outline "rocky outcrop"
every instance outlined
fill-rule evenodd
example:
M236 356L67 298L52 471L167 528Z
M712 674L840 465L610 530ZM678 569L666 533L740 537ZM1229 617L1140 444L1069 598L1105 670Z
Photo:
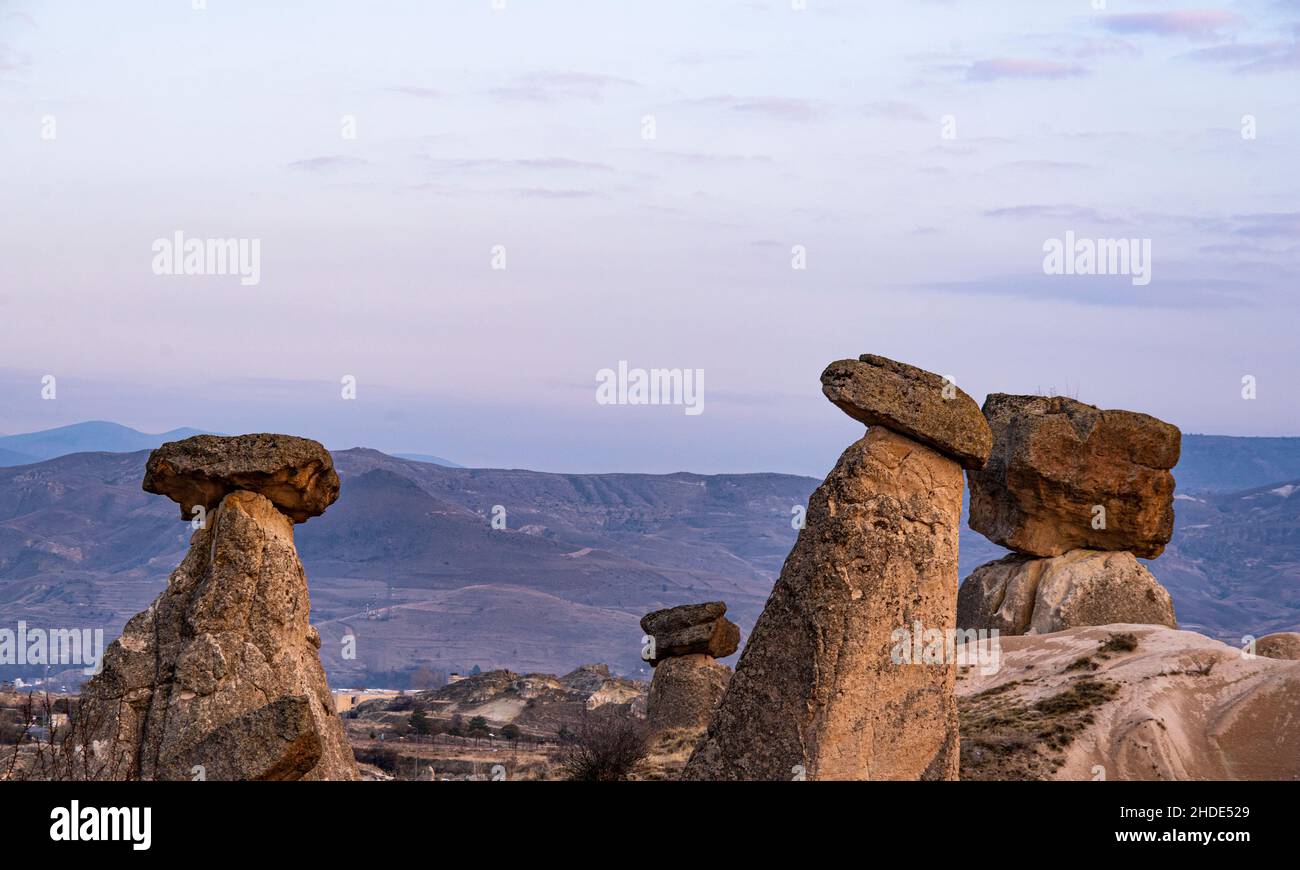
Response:
M653 732L675 729L702 731L706 727L732 676L732 669L711 656L703 654L691 654L685 656L663 659L656 665L647 700L647 721Z
M1174 479L1170 471L1179 458L1181 436L1177 428L1147 415L1126 411L1104 411L1069 398L991 394L983 406L994 437L990 459L983 469L971 472L970 527L1017 553L979 567L963 582L958 601L958 623L961 628L996 629L1004 634L1045 633L1079 626L1126 622L1177 626L1171 596L1134 557L1156 558L1172 536Z
M691 604L655 611L643 617L640 622L643 631L654 640L647 650L647 658L655 667L647 701L647 719L652 732L680 729L701 731L706 725L732 675L732 669L715 659L733 654L739 646L740 628L725 617L726 603L718 601L699 604Z
M964 670L957 687L962 719L962 779L1141 780L1296 780L1300 774L1300 662L1243 656L1241 650L1196 633L1156 625L1118 625L1070 629L1045 638L1033 636L1003 638L999 668Z
M1181 435L1176 427L1144 414L1127 411L1105 411L1068 398L990 394L982 407L994 437L991 456L983 469L970 472L970 527L994 542L1021 553L1051 558L1079 548L1114 551L1126 550L1146 559L1158 557L1172 536L1174 479L1170 472L1179 458Z
M968 414L973 402L958 390L951 400L920 395L944 383L935 375L910 376L902 364L866 362L885 378L860 390L843 385L844 362L828 368L827 395L853 417L877 422L860 441L850 446L809 502L805 524L749 640L702 743L696 748L682 774L685 779L954 779L957 773L958 745L954 663L898 663L892 654L901 629L950 629L954 626L958 539L963 483L960 462L979 462L979 443L982 418ZM912 433L913 438L890 428L891 423Z
M1278 632L1257 639L1255 650L1257 655L1275 659L1300 660L1300 633L1292 632Z
M1123 623L1159 624L1177 629L1172 599L1168 592L1131 553L1075 550L1055 558L1041 559L1014 554L978 567L962 584L957 601L957 624L959 628L995 630L1011 635L1048 633L1083 626Z
M978 405L952 382L925 370L873 354L863 354L856 360L841 360L831 363L821 375L824 395L849 416L869 426L883 426L908 437L954 459L965 468L981 469L989 457L992 444L991 433Z
M715 658L726 657L735 652L739 645L740 631L737 625L724 617L727 605L721 601L701 604L684 605L652 612L641 619L640 624L646 635L654 637L654 653L647 659L653 665L666 658L702 654Z
M153 605L130 620L121 636L105 652L102 671L83 687L80 717L96 754L115 778L168 780L185 779L358 779L357 767L334 706L318 654L319 636L310 624L307 581L294 544L293 520L268 496L238 486L264 484L281 503L308 505L317 513L329 505L324 470L306 474L269 472L298 466L304 440L278 436L243 436L226 451L205 436L214 455L235 456L233 478L157 459L189 455L171 443L154 452L148 467L170 469L152 482L186 505L195 490L178 482L181 466L190 478L226 492L191 539L190 550ZM305 489L295 499L284 492L295 480ZM250 467L267 470L267 480L248 476ZM289 456L275 455L287 443Z
M340 483L330 455L317 441L293 436L270 434L251 434L231 437L203 435L165 444L153 451L148 459L143 487L148 492L165 495L180 504L182 519L193 520L197 506L213 512L227 494L239 490L259 493L297 524L319 515L338 498Z

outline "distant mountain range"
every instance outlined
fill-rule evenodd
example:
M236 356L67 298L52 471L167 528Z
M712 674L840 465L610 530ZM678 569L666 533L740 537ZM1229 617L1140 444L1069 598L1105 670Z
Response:
M30 433L6 436L0 435L0 468L29 464L81 452L130 452L153 449L168 441L178 440L200 434L209 434L204 429L180 428L157 434L145 433L120 424L106 421L89 421ZM416 461L457 468L464 467L449 460L433 455L418 453L396 453L397 457Z
M148 434L116 423L105 421L90 421L41 431L0 437L0 467L29 464L81 452L130 452L153 449L168 441L177 440L204 433L199 429L181 428L158 434Z
M795 540L791 509L806 502L818 480L783 474L702 475L572 474L453 467L357 448L333 453L343 484L339 501L322 516L295 528L312 587L312 619L323 635L322 656L334 685L400 685L416 667L463 672L474 666L559 674L582 662L607 661L619 673L644 676L638 620L649 609L721 598L747 634ZM81 452L21 467L0 469L0 626L104 627L107 638L115 637L127 618L149 605L185 552L190 534L171 501L140 490L147 450L132 452ZM1300 628L1300 472L1259 486L1257 476L1300 467L1300 439L1186 437L1176 476L1200 487L1180 486L1174 542L1150 568L1171 591L1181 625L1223 639ZM963 526L960 574L1006 552ZM343 636L356 637L356 659L342 658ZM505 530L492 529L492 516L504 516ZM1234 469L1235 479L1208 464Z

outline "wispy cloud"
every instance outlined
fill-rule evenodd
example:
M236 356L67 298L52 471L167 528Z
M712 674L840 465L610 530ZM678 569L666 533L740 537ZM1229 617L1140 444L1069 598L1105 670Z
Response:
M863 108L864 113L870 117L875 117L888 120L925 122L933 120L916 105L908 102L891 100L868 103Z
M1273 41L1249 43L1228 43L1195 50L1183 56L1196 62L1232 65L1234 73L1267 73L1300 70L1300 43L1295 42Z
M1283 212L1281 213L1257 213L1233 215L1232 220L1236 223L1235 233L1240 236L1251 238L1293 238L1300 237L1300 212Z
M966 76L969 81L993 81L1007 79L1064 79L1085 76L1089 71L1081 65L1047 60L1003 57L976 61L967 67Z
M817 119L824 114L825 108L821 103L810 99L772 96L744 97L732 95L716 95L684 101L689 105L710 108L721 108L737 112L784 120L805 121Z
M532 102L558 102L572 100L598 101L604 98L607 90L614 87L638 87L639 83L629 79L610 75L565 71L541 71L519 76L509 85L488 89L487 94L500 100Z
M654 156L664 159L689 165L704 167L712 167L726 165L734 165L738 166L756 163L770 164L774 162L770 156L754 154L756 155L698 152L686 152L656 149L651 152Z
M438 99L446 96L444 92L433 88L414 86L393 86L382 89L388 92L423 99Z
M1120 34L1139 34L1191 38L1211 38L1230 28L1239 21L1238 16L1230 12L1212 10L1204 11L1183 10L1169 12L1108 14L1098 17L1098 25L1109 32Z
M946 282L927 282L908 285L912 289L957 295L1006 297L1049 304L1070 303L1093 307L1180 309L1219 309L1247 307L1258 304L1264 288L1252 282L1171 274L1157 275L1149 286L1135 287L1130 276L1081 276L1049 275L1040 273L1041 254L1035 249L1026 253L1026 273Z
M513 191L516 196L528 199L563 200L585 199L600 196L599 192L587 189L567 189L533 188L518 188Z
M425 158L433 170L454 172L486 170L493 171L513 169L544 172L560 171L581 172L614 172L614 167L605 163L578 160L569 158L548 157L546 158L514 158L510 159L494 158Z
M982 216L990 218L1017 219L1045 219L1115 223L1121 221L1117 216L1104 214L1093 208L1069 204L1031 204L985 210L981 212Z
M1092 165L1080 162L1038 159L1025 159L1002 164L997 168L1017 170L1040 171L1073 171L1094 169Z
M364 159L349 156L333 155L328 155L301 159L287 164L290 169L321 173L336 171L367 164Z

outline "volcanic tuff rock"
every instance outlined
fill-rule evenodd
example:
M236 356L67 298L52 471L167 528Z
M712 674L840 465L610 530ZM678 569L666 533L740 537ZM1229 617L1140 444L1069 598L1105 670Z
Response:
M732 676L732 669L711 657L700 653L661 660L656 666L647 701L647 719L652 730L657 731L675 728L701 730L707 726L711 716Z
M1009 549L1037 556L1057 556L1077 548L1130 551L1144 558L1158 557L1172 536L1174 479L1170 471L1179 459L1181 434L1177 428L1145 414L1114 410L1104 411L1069 398L989 394L983 408L993 434L993 449L986 467L970 473L970 527Z
M935 449L970 469L982 468L990 454L992 439L988 424L975 401L953 383L933 373L877 355L863 354L856 360L841 360L831 363L820 376L825 396L849 416L869 426L884 426Z
M895 664L890 657L894 630L920 623L928 629L951 627L954 619L958 541L963 481L959 464L909 438L878 425L848 449L809 501L806 522L754 629L702 743L691 756L682 778L788 780L802 773L809 779L953 779L958 771L958 741L954 666Z
M1040 559L1014 554L978 567L963 583L957 597L957 626L962 629L995 629L1006 635L1050 633L1076 627L1120 623L1158 624L1177 628L1172 600L1167 590L1129 552L1104 552L1079 549L1054 558Z
M696 654L703 654L716 658L726 657L735 652L739 645L740 631L737 625L724 617L727 605L722 602L711 602L703 604L689 604L652 612L641 619L640 624L644 632L655 639L655 655L648 660L654 665L666 658Z
M1300 660L1300 633L1292 632L1280 632L1256 639L1256 654L1270 658L1292 660Z
M320 443L309 439L277 434L248 434L234 437L202 435L164 444L152 452L147 463L143 487L145 491L165 495L180 504L182 519L192 520L195 505L211 513L228 493L239 490L254 492L264 496L297 524L320 514L337 499L340 485L331 456Z
M1101 764L1107 780L1296 780L1300 772L1300 662L1244 657L1239 649L1193 632L1152 625L1110 625L1071 629L1048 637L1004 637L999 669L987 671L972 667L957 683L962 716L962 779L1017 779L1094 780Z
M80 715L109 778L174 780L195 778L198 765L206 779L358 779L357 767L334 706L318 656L319 636L308 621L309 603L305 574L294 546L292 521L262 494L240 490L227 494L191 539L190 550L150 608L131 619L124 632L105 652L102 671L83 688Z

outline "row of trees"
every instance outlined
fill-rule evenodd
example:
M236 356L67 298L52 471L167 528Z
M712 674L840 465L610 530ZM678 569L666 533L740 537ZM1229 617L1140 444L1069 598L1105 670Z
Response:
M408 720L409 728L418 736L431 736L442 733L452 737L472 738L477 746L481 739L492 740L493 734L484 716L475 716L466 724L459 714L455 715L445 724L430 717L423 706L417 705ZM521 729L513 723L509 723L498 729L497 736L511 743L512 747L517 748L519 742L524 735Z

